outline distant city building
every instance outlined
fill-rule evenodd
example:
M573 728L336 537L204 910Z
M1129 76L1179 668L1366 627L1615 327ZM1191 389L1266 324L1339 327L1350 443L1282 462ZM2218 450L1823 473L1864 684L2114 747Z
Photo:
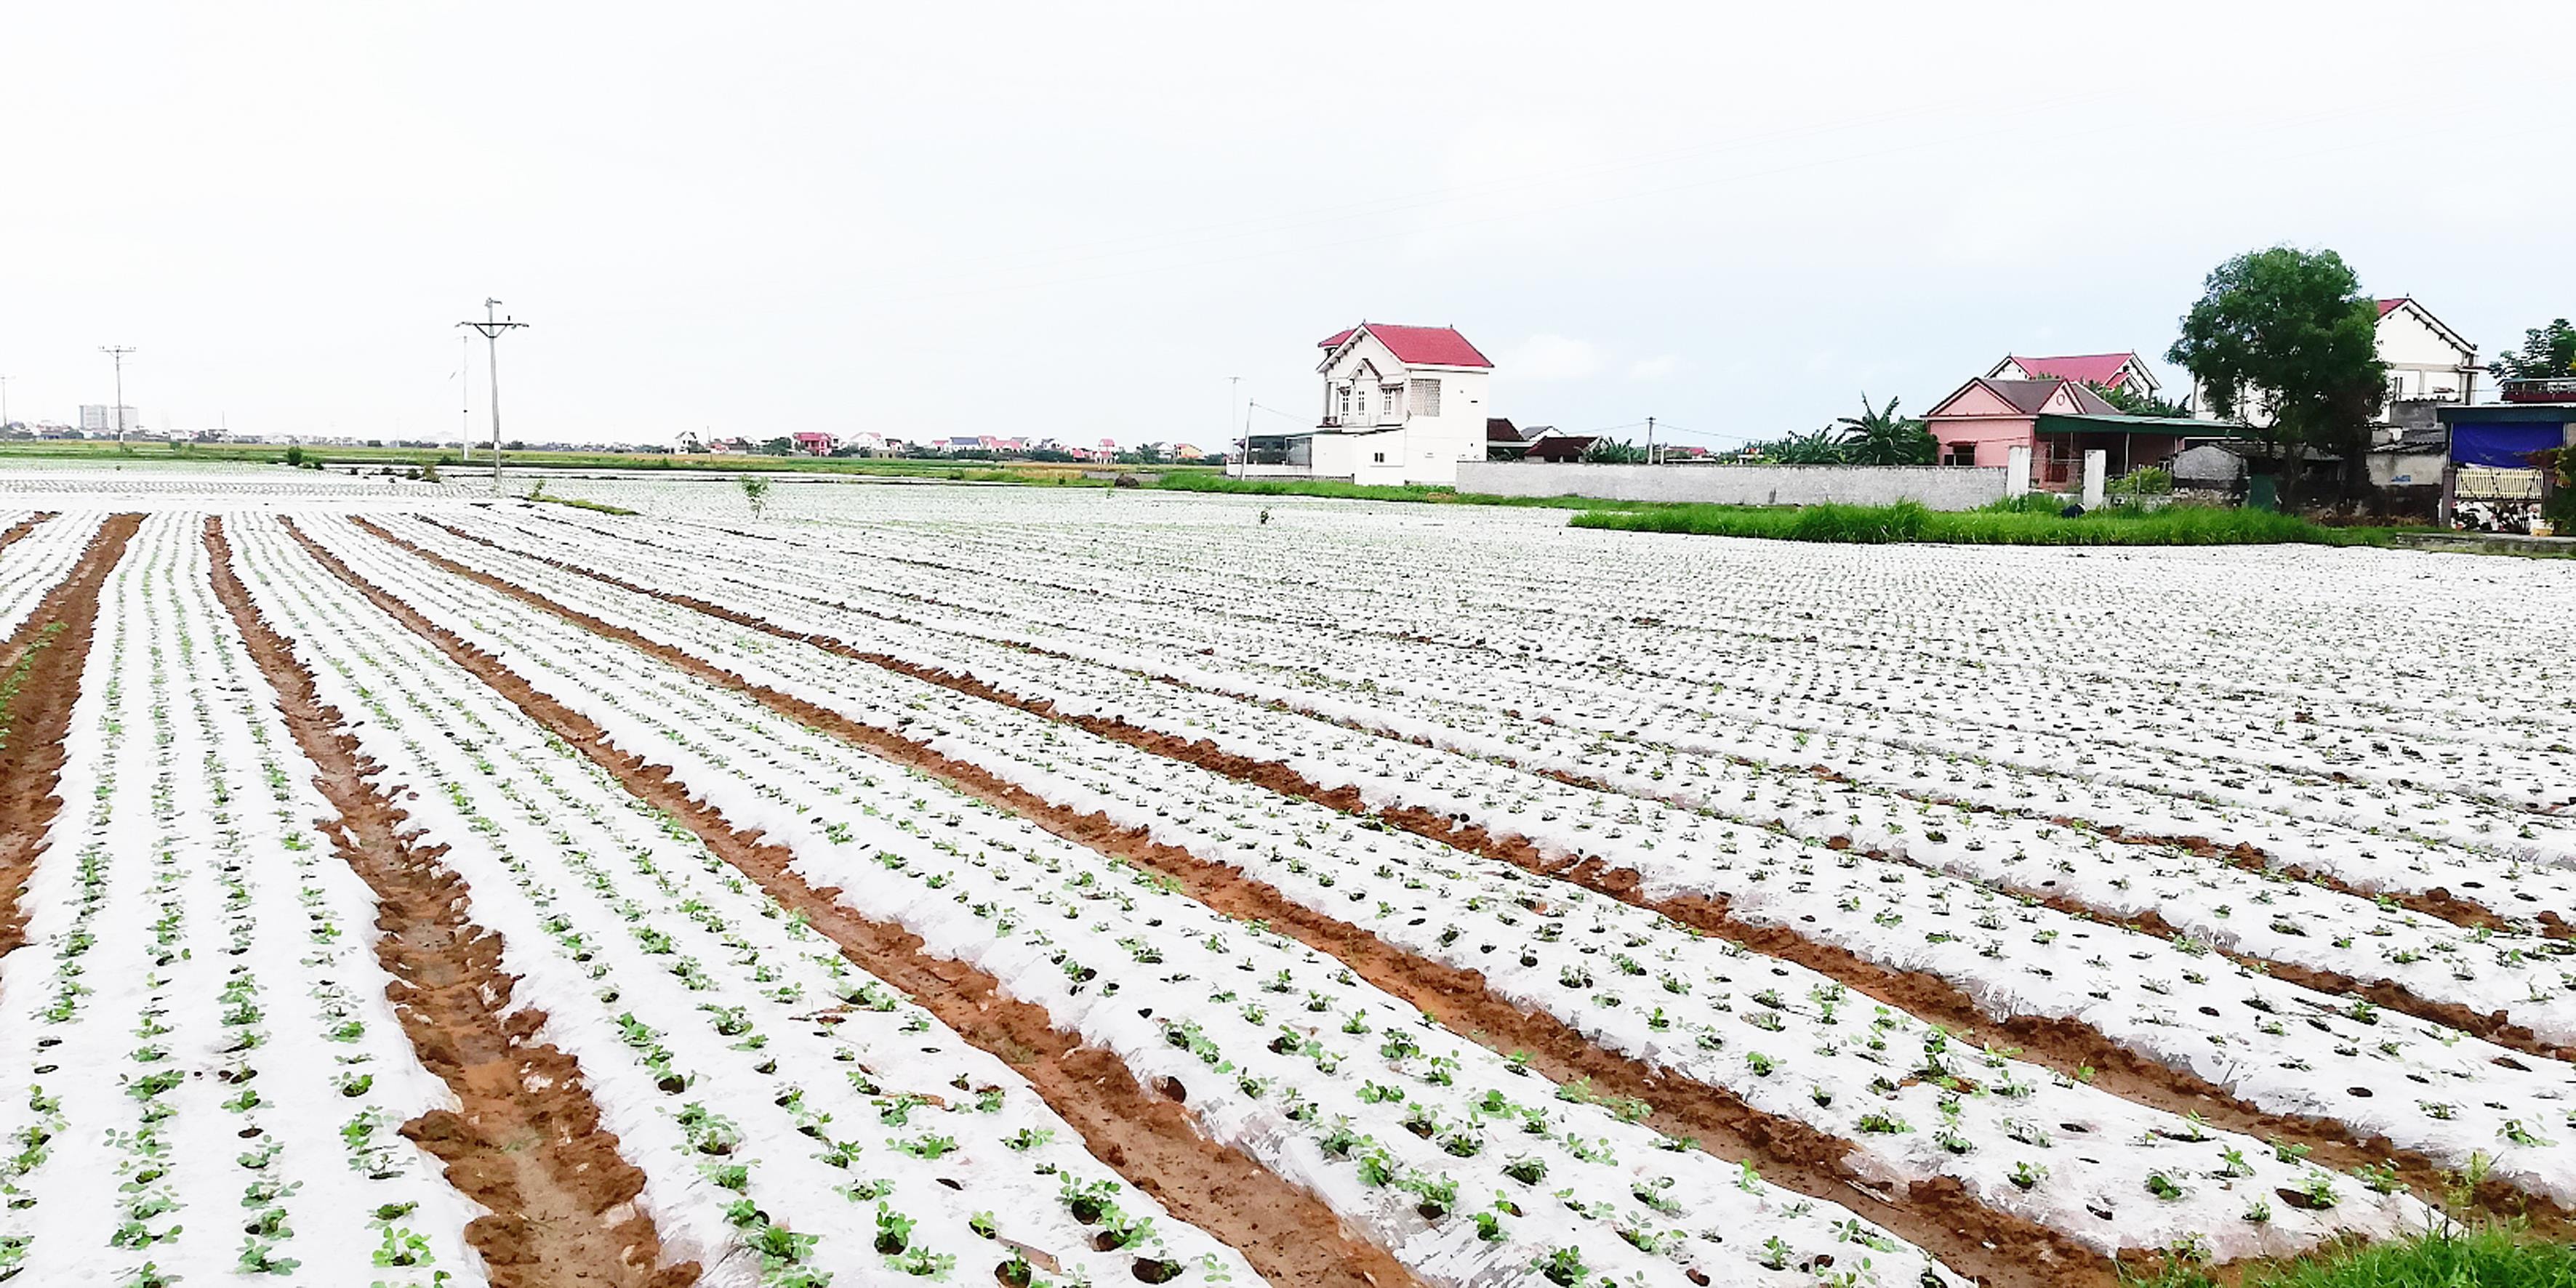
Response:
M140 417L132 406L122 406L111 410L110 406L84 404L79 407L80 429L85 434L114 436L121 432L129 436L141 430Z

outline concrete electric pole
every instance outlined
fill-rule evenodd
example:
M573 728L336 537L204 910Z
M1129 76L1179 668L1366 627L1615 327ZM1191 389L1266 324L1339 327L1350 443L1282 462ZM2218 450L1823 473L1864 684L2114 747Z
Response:
M489 379L488 392L492 433L491 456L493 494L497 496L501 489L501 438L497 368L497 338L507 330L528 326L505 317L495 318L492 313L502 301L489 298L485 301L487 313L485 321L461 321L458 326L471 328L486 337L489 362Z
M110 408L110 415L115 422L116 440L121 450L125 445L126 418L121 389L121 371L122 357L135 351L131 346L102 346L100 351L111 356L115 366L115 399Z

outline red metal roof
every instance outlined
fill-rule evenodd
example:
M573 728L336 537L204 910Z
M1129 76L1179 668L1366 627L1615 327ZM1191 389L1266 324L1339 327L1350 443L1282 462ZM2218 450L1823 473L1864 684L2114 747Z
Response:
M2032 378L2051 378L2116 387L2126 378L2123 368L2136 358L2134 353L2117 353L2044 357L2026 357L2015 355L2011 360Z
M1327 338L1318 346L1328 349L1338 348L1356 332L1363 329L1382 343L1399 360L1408 364L1491 368L1493 364L1454 328L1365 323Z
M2383 318L2396 309L2408 302L2408 297L2397 297L2377 299L2378 316Z

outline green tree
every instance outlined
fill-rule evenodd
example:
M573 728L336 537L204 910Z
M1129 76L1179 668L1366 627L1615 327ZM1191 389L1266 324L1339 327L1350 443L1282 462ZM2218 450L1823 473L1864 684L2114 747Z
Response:
M2499 354L2495 369L2499 377L2521 379L2576 378L2576 328L2565 317L2553 321L2546 327L2529 329L2519 351Z
M1802 434L1793 432L1777 442L1755 445L1753 451L1766 462L1785 464L1831 465L1847 463L1844 446L1835 433L1821 429Z
M745 475L738 478L738 483L755 520L762 517L771 488L771 480L755 475Z
M2203 388L2212 412L2246 419L2266 442L2281 449L2287 467L2279 488L2284 508L2297 507L2306 453L2313 450L2338 452L2343 460L2342 493L2347 499L2362 490L2370 425L2383 400L2387 370L2376 354L2377 306L2360 291L2357 276L2334 251L2277 246L2233 257L2207 276L2202 297L2181 320L2180 335L2166 357L2190 372Z
M1937 442L1920 419L1900 417L1897 413L1898 400L1892 397L1882 408L1873 408L1864 392L1862 416L1837 418L1843 435L1842 448L1844 459L1854 464L1883 466L1932 464L1937 456Z

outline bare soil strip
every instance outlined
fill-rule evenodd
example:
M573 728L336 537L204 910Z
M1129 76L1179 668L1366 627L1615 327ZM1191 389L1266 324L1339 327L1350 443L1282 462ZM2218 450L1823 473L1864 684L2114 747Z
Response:
M627 790L677 819L715 852L835 942L850 960L904 993L961 1036L1017 1068L1055 1112L1082 1134L1089 1151L1179 1218L1236 1248L1266 1280L1283 1288L1418 1288L1414 1275L1386 1251L1348 1234L1328 1205L1245 1156L1200 1135L1181 1104L1148 1091L1116 1056L1055 1027L1042 1007L1005 996L995 978L965 963L929 954L919 938L895 925L862 917L838 900L838 889L813 887L791 869L792 851L732 826L721 813L695 800L667 769L623 752L592 720L535 689L505 664L438 626L365 579L300 531L293 532L315 560L617 778ZM453 571L667 660L677 653L498 580L444 562L362 522L361 526ZM820 727L844 717L780 696L790 717ZM739 678L701 663L683 669L710 681L750 693Z
M574 1283L639 1288L683 1288L700 1278L696 1262L663 1266L660 1238L651 1220L632 1205L646 1177L618 1153L618 1137L603 1127L576 1060L555 1046L529 1041L546 1017L534 1009L509 1010L514 977L500 971L501 938L470 920L470 891L439 859L446 847L415 845L403 826L406 814L369 781L381 768L362 756L339 711L318 701L312 678L286 639L267 626L233 569L220 518L209 517L204 534L217 593L279 699L279 709L339 817L315 821L379 900L377 959L395 979L386 990L419 1057L463 1103L461 1112L436 1110L405 1123L402 1133L445 1162L448 1182L490 1211L469 1224L465 1234L503 1288L543 1288Z
M708 683L743 694L798 722L928 774L1070 840L1172 878L1194 899L1230 916L1263 923L1341 961L1373 984L1413 1005L1452 1031L1496 1050L1528 1052L1539 1071L1559 1083L1585 1079L1602 1092L1652 1105L1651 1126L1728 1158L1755 1157L1766 1180L1812 1196L1852 1205L1958 1271L1989 1283L2025 1282L2036 1271L2055 1283L2109 1285L2119 1278L2112 1262L2046 1226L1990 1209L1947 1178L1896 1191L1865 1181L1846 1159L1853 1146L1795 1120L1762 1113L1725 1091L1605 1050L1554 1017L1527 1012L1487 990L1482 974L1432 962L1387 943L1363 928L1317 913L1230 866L1213 863L1095 813L1078 813L908 738L745 679L702 659L427 550L359 519L360 527L433 565L654 656ZM804 638L746 617L740 623L791 638Z
M101 590L143 518L137 514L120 514L104 523L71 571L37 605L22 625L0 646L0 956L22 945L24 925L17 903L61 803L56 791L65 757L62 741L68 729L95 628ZM42 517L11 527L0 547L25 535Z
M1809 940L1789 929L1748 923L1734 917L1722 898L1647 898L1640 873L1592 859L1576 862L1545 857L1525 837L1497 836L1418 807L1371 807L1354 787L1325 787L1281 764L1232 754L1205 740L1188 740L1107 717L1060 715L1051 705L977 679L862 650L830 637L804 634L696 597L652 589L549 559L543 561L597 581L1070 725L1148 752L1195 765L1241 782L1389 824L1434 841L1561 879L1824 974L1948 1029L1969 1043L2021 1047L2023 1057L2074 1077L2088 1070L2091 1084L2127 1100L2178 1114L2198 1113L2214 1127L2310 1148L2316 1161L2347 1173L2363 1165L2393 1163L2419 1196L2438 1200L2449 1188L2444 1167L2419 1153L2397 1149L2383 1136L2360 1137L2335 1120L2269 1113L2194 1075L2139 1056L2078 1021L2026 1015L1999 1021L1979 1008L1962 989L1931 975L1895 972L1838 947ZM2485 1182L2478 1201L2497 1212L2528 1215L2547 1229L2576 1230L2569 1215L2500 1181ZM489 586L498 580L423 551L367 524L379 536ZM498 582L506 592L539 603L542 598ZM458 535L496 549L509 549L461 531ZM2098 922L2106 920L2079 909L2062 909ZM1276 914L1273 925L1291 925L1293 918ZM1660 1105L1657 1095L1627 1091Z
M41 524L58 516L57 512L39 512L19 521L0 533L0 550L4 550L9 546L28 535Z

